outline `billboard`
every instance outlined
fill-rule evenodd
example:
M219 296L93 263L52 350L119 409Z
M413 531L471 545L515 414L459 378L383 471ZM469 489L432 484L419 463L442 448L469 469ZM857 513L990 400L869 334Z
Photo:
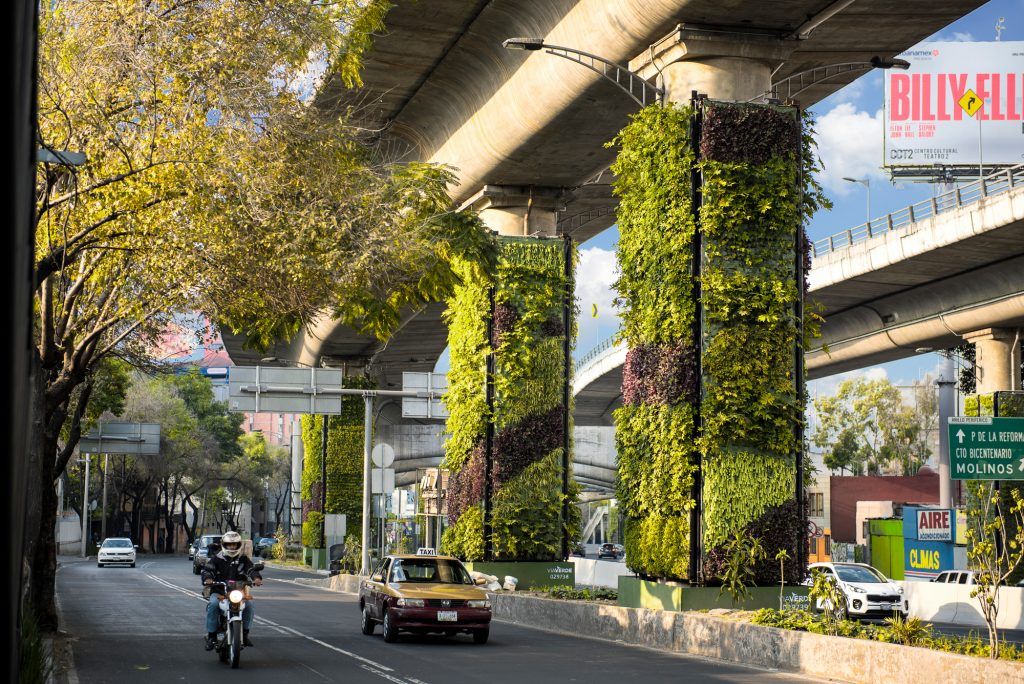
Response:
M1024 42L966 42L922 43L898 56L911 64L908 70L889 69L884 73L884 167L1014 165L1024 163Z

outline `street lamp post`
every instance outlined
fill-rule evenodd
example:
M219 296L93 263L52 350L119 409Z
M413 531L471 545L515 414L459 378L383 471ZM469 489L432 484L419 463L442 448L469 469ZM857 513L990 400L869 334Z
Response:
M870 177L866 176L863 178L843 177L843 180L853 183L862 184L866 189L866 209L867 213L866 222L870 228L871 214L870 191Z

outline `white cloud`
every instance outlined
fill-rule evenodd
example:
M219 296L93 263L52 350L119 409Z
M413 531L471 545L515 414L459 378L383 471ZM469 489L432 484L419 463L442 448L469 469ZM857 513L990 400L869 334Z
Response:
M618 275L615 253L611 250L594 247L580 250L576 282L576 296L580 309L577 348L579 352L584 352L612 334L619 327L619 320L613 302L616 294L612 286ZM592 317L593 305L597 304L597 318Z
M957 42L974 42L975 40L974 36L969 32L954 32L952 35L952 41Z
M845 177L862 178L866 177L883 182L886 178L881 169L882 157L883 115L880 109L873 115L866 111L859 110L853 103L842 103L817 119L816 126L818 149L824 168L818 177L823 186L830 191L842 195L850 193L857 186L842 179Z

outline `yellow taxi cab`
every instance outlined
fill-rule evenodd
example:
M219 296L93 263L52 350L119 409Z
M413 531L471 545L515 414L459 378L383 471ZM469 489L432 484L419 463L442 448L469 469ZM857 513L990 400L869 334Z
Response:
M421 549L417 555L390 555L383 558L370 577L361 581L359 595L362 634L372 635L378 622L382 624L384 641L396 642L400 631L454 635L460 633L471 634L475 643L484 644L488 640L491 617L491 604L486 592L477 586L462 563L457 558L434 555L430 549Z

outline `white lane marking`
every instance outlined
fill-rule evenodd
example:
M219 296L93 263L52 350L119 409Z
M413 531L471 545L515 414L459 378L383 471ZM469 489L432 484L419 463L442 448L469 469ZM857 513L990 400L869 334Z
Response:
M407 681L398 677L390 675L373 667L363 664L362 663L361 668L396 684L408 684Z
M302 633L290 627L267 621L265 618L255 617L256 622L266 622L281 631L282 630L354 659L364 664L364 668L381 676L388 672L394 672L393 669L377 662ZM184 594L205 601L201 594L196 593L148 573L145 574L149 577L160 584ZM427 684L418 680L403 680L386 676L386 678L401 684ZM288 580L276 580L286 582ZM296 586L305 586L300 584Z
M328 681L330 679L304 662L298 661L300 665L301 665L323 679Z

